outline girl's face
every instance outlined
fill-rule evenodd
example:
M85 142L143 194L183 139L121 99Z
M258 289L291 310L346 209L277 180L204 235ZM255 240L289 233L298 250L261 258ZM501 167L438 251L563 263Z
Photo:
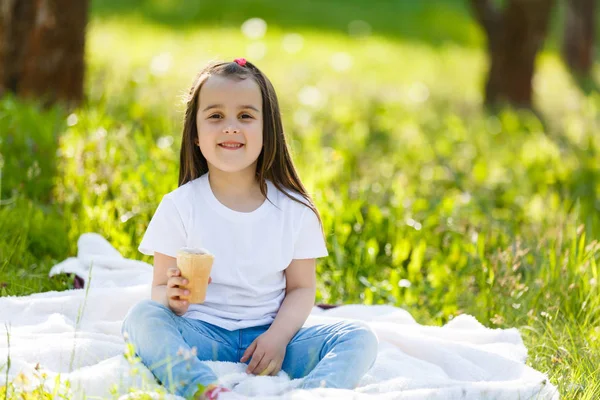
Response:
M258 85L251 77L241 80L213 75L204 82L199 94L197 116L196 120L198 136L196 144L200 146L200 150L208 162L209 170L215 168L225 172L237 172L250 169L255 173L257 160L263 146L263 132L262 95Z

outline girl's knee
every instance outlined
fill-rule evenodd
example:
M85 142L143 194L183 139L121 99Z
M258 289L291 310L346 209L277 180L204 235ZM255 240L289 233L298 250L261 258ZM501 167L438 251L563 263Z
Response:
M374 352L376 353L379 345L378 337L371 327L367 323L360 321L355 321L347 323L347 329L350 335L352 335L353 340L357 341L363 347L365 351Z
M350 323L349 335L353 335L351 339L355 347L360 350L367 369L370 369L374 364L376 360L378 352L379 342L377 335L367 323L360 321Z
M162 319L167 320L173 318L168 314L173 312L167 308L167 307L155 301L149 299L145 299L135 304L128 312L123 322L121 329L122 334L126 333L131 334L131 331L137 328L142 328L143 331L148 324L155 324L157 319Z

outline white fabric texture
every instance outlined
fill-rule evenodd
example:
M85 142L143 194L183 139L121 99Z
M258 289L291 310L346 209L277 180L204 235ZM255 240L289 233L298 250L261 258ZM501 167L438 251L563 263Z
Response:
M234 391L218 397L223 400L240 399L258 396L262 399L316 399L320 398L363 399L416 399L522 399L558 399L559 395L546 376L525 364L527 352L517 329L488 329L466 314L458 317L442 327L419 325L406 310L390 306L347 305L325 311L315 307L305 326L343 319L365 320L378 335L380 343L376 362L355 390L321 388L308 391L295 388L301 380L290 380L284 372L275 377L246 375L244 363L207 362L215 371L222 383ZM151 393L156 399L161 389L148 369L140 363L129 363L123 356L125 345L120 333L121 324L129 308L142 299L149 298L152 266L139 261L124 259L101 235L90 233L81 236L78 242L78 255L53 267L49 274L74 273L85 278L85 289L41 293L20 297L0 297L0 319L4 322L0 336L0 360L7 360L10 352L10 380L22 372L34 386L38 381L34 375L37 363L39 371L47 374L46 386L52 391L55 376L60 373L61 381L71 381L70 397L81 400L86 396L134 398L128 391ZM5 328L9 329L10 349ZM182 399L168 394L167 399Z
M181 186L164 196L150 222L138 249L143 253L152 256L156 251L176 258L178 250L183 247L204 248L214 254L215 258L211 274L212 282L208 287L204 304L191 304L185 317L202 320L229 330L239 329L272 323L284 297L286 284L284 271L294 259L317 258L327 256L328 252L317 216L308 207L293 200L277 189L271 181L267 180L268 198L258 209L248 213L235 211L222 204L213 193L209 181L209 172ZM301 199L299 194L291 194L294 198Z

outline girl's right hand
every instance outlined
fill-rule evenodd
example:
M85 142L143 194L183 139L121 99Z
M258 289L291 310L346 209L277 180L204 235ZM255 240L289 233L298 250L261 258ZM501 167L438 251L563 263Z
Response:
M187 312L189 306L189 302L181 299L181 296L189 295L189 291L183 287L189 282L182 277L179 269L174 267L167 270L167 277L168 277L166 293L169 307L174 313L180 316Z

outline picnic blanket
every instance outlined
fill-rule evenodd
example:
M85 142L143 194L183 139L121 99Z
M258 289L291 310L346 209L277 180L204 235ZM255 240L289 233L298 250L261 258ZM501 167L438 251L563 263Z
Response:
M4 385L7 361L10 357L9 380L27 390L41 384L77 399L90 398L135 398L136 394L149 393L156 399L163 389L146 367L134 358L124 356L126 346L120 332L122 322L131 306L150 297L152 266L143 262L125 258L99 234L87 233L79 237L77 257L68 258L51 269L50 274L73 273L83 280L83 289L38 293L27 296L0 297L0 318L3 322L0 334L0 373ZM517 329L488 329L470 315L460 315L441 327L420 325L407 311L397 307L382 305L373 306L354 304L325 310L315 307L305 325L352 319L365 321L375 330L380 342L376 361L355 390L322 388L310 390L297 389L300 379L290 380L284 371L275 377L247 375L244 363L206 362L213 368L223 384L234 391L222 395L222 399L243 399L257 396L263 399L369 398L394 399L558 399L560 395L544 374L526 365L527 350ZM167 394L166 398L181 399Z

